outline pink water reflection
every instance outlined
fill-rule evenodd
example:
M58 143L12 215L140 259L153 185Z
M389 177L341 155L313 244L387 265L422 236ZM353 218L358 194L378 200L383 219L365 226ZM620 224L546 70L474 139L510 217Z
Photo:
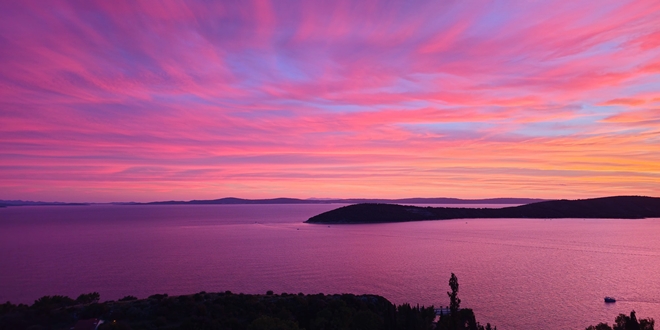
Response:
M301 223L310 216L334 208L338 205L218 205L214 206L100 206L78 207L21 207L0 209L0 301L30 303L39 296L59 294L74 296L84 292L99 291L103 299L117 299L127 295L143 297L156 293L181 294L202 291L231 291L248 293L281 292L298 293L373 293L382 295L396 303L447 305L447 281L451 272L457 273L461 285L460 294L464 306L474 308L479 320L496 324L500 329L547 328L577 329L603 321L612 322L617 314L635 309L639 316L660 319L660 246L656 238L660 235L660 219L632 220L545 220L519 219L435 221L376 225L310 225ZM617 304L605 305L602 298L608 294L617 298Z

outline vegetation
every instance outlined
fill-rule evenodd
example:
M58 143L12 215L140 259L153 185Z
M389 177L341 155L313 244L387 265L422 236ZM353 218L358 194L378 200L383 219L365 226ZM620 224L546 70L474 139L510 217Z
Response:
M488 322L484 327L478 321L477 323L474 313L471 309L460 309L460 303L461 301L458 297L459 286L457 277L452 273L449 281L449 285L451 289L451 292L446 292L450 299L450 313L446 315L441 314L436 329L441 330L492 330L491 326Z
M634 310L630 312L630 316L623 314L618 315L615 320L615 324L611 327L606 323L600 323L595 326L589 326L584 330L654 330L654 318L649 318L637 320L637 318Z
M260 330L339 329L372 330L490 330L497 329L488 323L484 326L477 322L473 310L460 307L458 278L452 273L449 282L451 291L447 292L450 300L449 311L437 318L434 307L414 306L407 304L396 306L381 296L344 294L327 295L321 294L310 295L298 294L274 294L271 290L262 295L235 294L229 291L218 293L201 292L193 295L171 296L164 294L155 294L146 299L127 296L117 301L99 302L99 294L95 292L81 295L75 300L65 296L45 296L36 300L31 306L23 304L15 305L8 302L0 306L0 330L41 329L71 329L79 320L100 319L106 321L97 328L103 330L176 329L237 329ZM612 328L606 323L590 326L585 330L653 330L654 319L637 320L634 310L629 316L622 314L617 317Z
M153 295L146 299L135 299L129 296L117 301L80 303L65 296L41 297L32 306L7 304L0 305L0 329L69 329L79 320L99 318L107 321L99 329L262 329L393 329L431 330L435 315L433 307L402 305L396 307L384 298L372 295L357 296L352 294L332 295L275 294L259 295L234 294L230 292L218 293L201 293L172 297L165 294ZM81 296L95 298L95 294Z
M98 302L100 298L100 294L97 292L92 292L94 293L85 294L81 294L76 300L77 303L84 304L88 304Z

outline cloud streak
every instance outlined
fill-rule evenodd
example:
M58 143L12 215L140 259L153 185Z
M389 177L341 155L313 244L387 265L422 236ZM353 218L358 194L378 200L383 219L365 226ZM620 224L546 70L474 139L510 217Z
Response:
M53 1L47 8L37 1L0 3L0 179L3 183L0 199L26 199L90 201L218 198L231 195L252 198L284 196L381 197L444 196L472 198L501 196L567 198L620 194L656 195L659 181L660 87L660 4L650 1L558 1L551 4L535 1L434 1L408 2L346 1L322 2L261 0L248 2Z

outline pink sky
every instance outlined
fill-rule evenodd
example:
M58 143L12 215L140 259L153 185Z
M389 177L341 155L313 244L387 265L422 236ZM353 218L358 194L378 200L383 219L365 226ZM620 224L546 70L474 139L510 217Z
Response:
M506 197L571 198L627 194L659 196L660 173L660 2L654 1L371 1L83 1L1 1L0 15L0 199L97 202L208 199L230 196L249 198L290 197L450 197L469 198Z

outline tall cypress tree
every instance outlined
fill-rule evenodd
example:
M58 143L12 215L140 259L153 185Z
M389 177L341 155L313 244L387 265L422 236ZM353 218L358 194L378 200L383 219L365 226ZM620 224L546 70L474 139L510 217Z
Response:
M449 281L449 285L452 291L447 293L450 299L450 312L453 317L458 317L458 313L460 308L460 304L461 300L458 297L459 286L457 278L454 273L452 273Z

